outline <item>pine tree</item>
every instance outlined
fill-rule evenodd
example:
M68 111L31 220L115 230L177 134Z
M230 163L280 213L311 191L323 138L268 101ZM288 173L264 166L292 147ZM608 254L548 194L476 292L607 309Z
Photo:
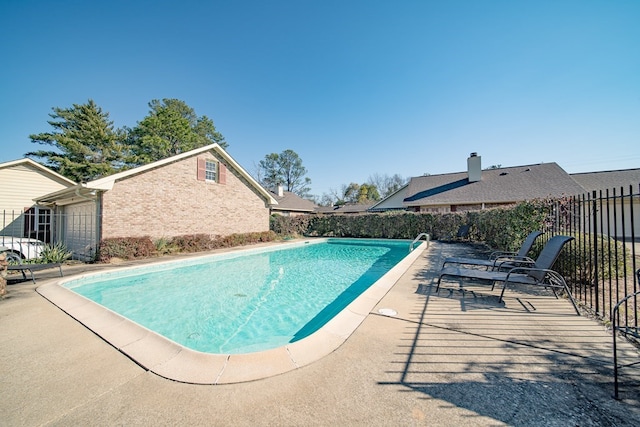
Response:
M89 181L115 172L122 167L122 146L123 132L114 129L113 122L109 120L109 114L96 105L90 98L86 104L74 104L69 108L52 107L53 113L49 114L52 119L48 123L53 127L53 131L44 133L30 135L32 142L55 147L51 150L39 150L27 153L26 156L45 159L45 164L62 175L77 182Z
M175 155L216 142L225 149L227 145L222 134L216 131L213 121L205 116L198 117L193 109L181 100L173 99L164 99L162 100L153 100L149 103L150 113L134 128L129 130L127 141L128 152L127 163L131 166L138 166Z

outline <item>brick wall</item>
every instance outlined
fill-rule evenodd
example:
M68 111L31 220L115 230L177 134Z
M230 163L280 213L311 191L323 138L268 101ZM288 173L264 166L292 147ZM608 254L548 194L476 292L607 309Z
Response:
M263 197L246 182L239 173L227 165L226 184L197 180L197 158L221 160L216 158L213 152L207 152L181 160L117 181L112 189L104 193L102 203L102 238L144 236L156 238L198 233L223 236L235 233L269 231L269 210Z

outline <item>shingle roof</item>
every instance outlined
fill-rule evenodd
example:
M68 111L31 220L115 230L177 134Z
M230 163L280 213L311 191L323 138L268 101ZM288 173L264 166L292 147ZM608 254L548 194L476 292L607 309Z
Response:
M278 196L275 192L271 192L272 196L279 204L275 206L272 206L272 210L285 211L312 212L315 210L316 206L312 201L304 199L292 192L284 191L282 196Z
M366 212L373 204L343 204L345 205L331 206L320 206L316 208L316 213L327 214L336 214L357 213L361 213Z
M92 190L111 190L116 181L137 174L143 173L149 170L167 165L167 164L208 151L214 152L228 163L227 167L232 166L247 182L249 187L254 188L269 204L277 204L271 193L265 189L218 144L214 143L196 149L140 166L120 172L85 183L81 183L63 190L45 195L38 199L37 202L42 203L50 203L64 199L69 197L78 196L82 193L91 193L95 194Z
M583 193L584 189L575 181L559 166L555 163L543 163L530 165L483 170L481 182L469 182L467 172L423 176L412 178L405 194L404 205L409 206L451 204L506 203L549 197L560 197L566 195L574 195Z
M637 191L640 184L640 168L634 169L594 172L571 174L570 176L584 188L588 192L599 190L611 190L615 188L618 190L623 186L625 193L628 192L630 185L634 186L634 191Z

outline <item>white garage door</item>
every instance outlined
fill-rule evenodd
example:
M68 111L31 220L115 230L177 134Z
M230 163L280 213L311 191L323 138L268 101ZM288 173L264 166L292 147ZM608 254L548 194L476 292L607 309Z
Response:
M65 206L64 212L63 241L66 246L73 254L73 258L85 261L89 261L94 259L97 248L97 227L96 206L94 202L83 203Z

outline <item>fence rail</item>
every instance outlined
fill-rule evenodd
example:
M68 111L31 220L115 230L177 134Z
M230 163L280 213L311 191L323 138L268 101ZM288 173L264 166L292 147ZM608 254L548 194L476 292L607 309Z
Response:
M22 239L30 238L51 244L61 242L72 252L75 259L86 261L94 261L98 245L98 232L97 223L100 219L91 213L79 213L65 214L41 208L31 208L24 211L18 210L0 210L0 235L3 241L12 242L18 242Z
M638 230L640 223L640 186L623 187L593 192L556 201L552 215L553 233L567 233L577 238L572 244L570 267L562 266L575 298L583 305L605 321L611 321L615 305L626 297L640 290L640 286L635 272L640 266L640 234ZM630 298L622 309L617 312L617 324L638 327L638 298Z

